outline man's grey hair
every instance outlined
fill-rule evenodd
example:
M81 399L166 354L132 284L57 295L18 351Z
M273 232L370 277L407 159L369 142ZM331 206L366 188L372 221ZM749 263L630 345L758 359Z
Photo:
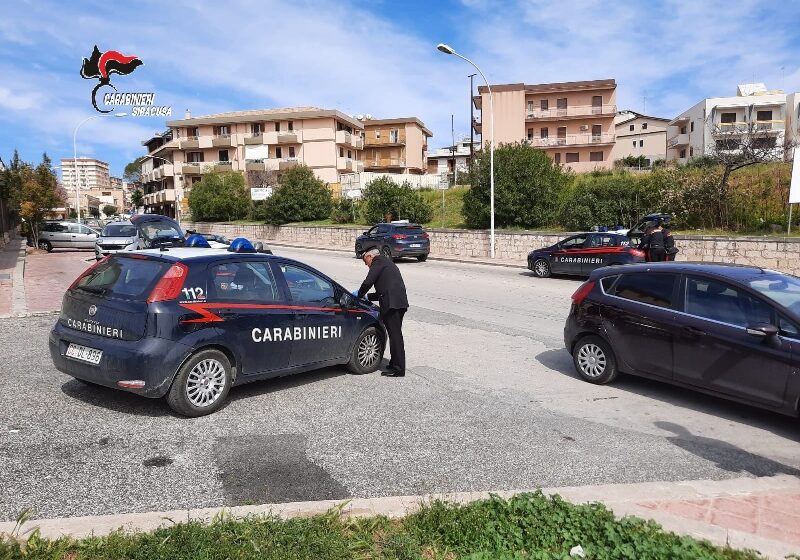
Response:
M369 256L371 257L375 257L380 255L380 251L376 248L372 248L363 253L362 258Z

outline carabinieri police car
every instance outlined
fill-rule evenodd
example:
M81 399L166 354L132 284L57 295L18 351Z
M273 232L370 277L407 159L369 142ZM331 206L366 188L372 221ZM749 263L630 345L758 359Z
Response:
M631 246L631 239L624 230L615 232L595 232L578 234L564 239L552 246L530 252L527 259L527 266L537 277L544 278L557 274L588 276L595 269L603 266L634 263L646 261L646 253Z
M235 239L228 250L209 248L206 240L189 239L186 247L153 249L110 255L90 267L72 284L64 295L61 314L49 337L50 354L57 369L80 380L155 398L165 397L172 410L187 416L202 416L220 409L232 386L263 379L291 374L343 363L354 373L368 373L378 369L387 339L374 305L354 298L346 289L310 266L286 258L259 253L247 239Z

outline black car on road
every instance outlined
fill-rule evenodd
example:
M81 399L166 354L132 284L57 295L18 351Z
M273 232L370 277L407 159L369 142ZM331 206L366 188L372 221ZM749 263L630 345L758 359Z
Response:
M526 265L537 277L545 278L554 274L577 275L586 276L599 267L621 264L646 262L646 253L633 246L627 232L598 232L582 233L568 237L551 246L529 252Z
M389 223L381 223L374 226L360 235L355 242L355 255L360 258L368 249L377 248L383 256L394 259L404 257L414 257L421 261L425 261L430 251L430 244L429 235L420 225L404 222L393 222Z
M564 330L565 345L572 355L577 372L586 381L597 384L610 383L622 372L659 380L725 398L797 416L800 392L800 278L756 267L716 264L662 262L599 269L572 295L572 305Z
M86 382L124 390L152 398L166 397L169 406L182 415L195 416L210 414L222 406L232 386L344 363L354 373L369 373L379 366L386 340L376 307L365 301L355 299L348 291L316 269L296 261L257 252L247 240L234 240L229 250L206 248L162 248L113 254L94 264L72 284L63 297L62 312L49 337L50 356L58 370Z

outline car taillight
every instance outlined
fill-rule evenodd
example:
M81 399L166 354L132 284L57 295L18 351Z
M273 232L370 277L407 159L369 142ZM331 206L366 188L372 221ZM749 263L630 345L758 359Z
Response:
M591 292L595 285L595 281L587 281L582 284L574 293L571 298L574 305L580 305L590 292Z
M91 274L92 272L102 264L104 264L112 255L107 255L100 260L95 263L88 268L74 280L74 282L70 285L69 290L71 290L75 288L80 280Z
M429 234L427 233L423 233L422 236L423 239L429 239Z
M148 303L173 300L179 295L183 287L189 269L183 263L176 263L170 267L168 271L162 277L155 286L147 300Z
M632 256L641 257L643 258L647 256L646 255L645 251L637 249L633 249L629 248L628 251Z
M394 239L405 239L407 236L408 235L400 234L393 234L391 237Z

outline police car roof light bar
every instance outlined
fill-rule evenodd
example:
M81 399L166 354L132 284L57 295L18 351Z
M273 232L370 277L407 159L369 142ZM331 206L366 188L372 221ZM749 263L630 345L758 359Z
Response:
M147 300L148 303L173 300L179 295L183 287L188 271L188 267L182 263L174 263L156 284Z
M210 248L208 241L203 235L195 233L188 238L185 243L186 247L206 248Z
M233 240L229 246L228 251L238 253L256 253L256 250L252 243L246 238L241 237Z

